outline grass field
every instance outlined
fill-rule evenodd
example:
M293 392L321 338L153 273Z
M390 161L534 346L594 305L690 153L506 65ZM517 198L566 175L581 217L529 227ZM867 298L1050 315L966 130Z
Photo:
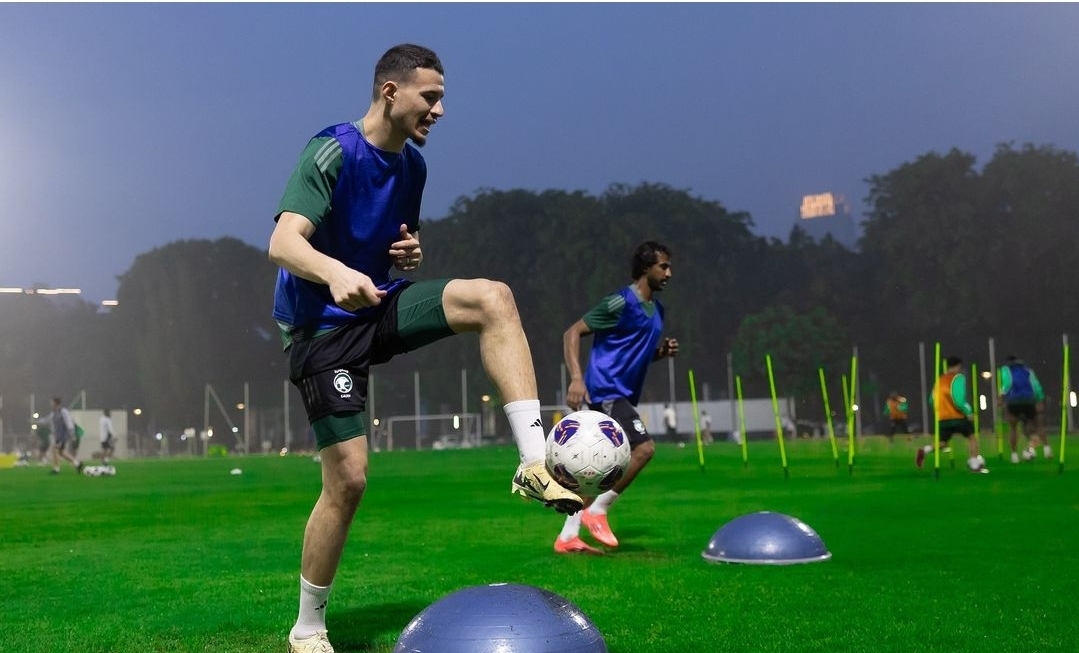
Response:
M1031 651L1073 653L1079 649L1079 465L1060 474L1056 460L1013 465L998 460L991 446L988 475L967 474L958 451L954 470L945 454L939 476L913 466L914 441L868 439L851 473L844 453L837 468L827 441L800 441L788 445L789 476L785 478L774 443L752 443L748 467L730 443L706 446L703 474L694 449L661 445L653 463L616 505L609 521L624 544L604 557L558 556L550 550L562 517L508 494L516 453L506 448L373 454L368 492L357 518L328 609L329 632L339 653L389 653L404 626L427 605L463 587L498 582L526 583L560 594L581 608L603 633L611 653L668 653L684 651L970 653ZM0 470L0 652L281 652L296 611L301 530L319 487L319 466L306 456L120 461L112 478L78 477L70 467L52 477L41 466ZM715 530L736 516L766 509L798 517L816 529L834 556L827 562L788 566L715 565L700 556ZM1072 438L1068 451L1079 453L1079 440Z

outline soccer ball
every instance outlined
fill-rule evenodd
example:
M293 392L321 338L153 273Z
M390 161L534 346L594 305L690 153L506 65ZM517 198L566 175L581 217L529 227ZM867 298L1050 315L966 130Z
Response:
M585 497L593 497L614 487L622 476L630 461L631 452L627 436L615 420L604 413L588 410L583 410L568 414L555 425L548 435L546 443L546 467L553 478L564 487Z
M114 467L111 465L89 465L83 467L83 475L98 477L101 476L114 476L116 472Z
M1035 451L1031 448L1027 448L1023 450L1022 455L1023 460L1028 462L1034 460L1035 456Z

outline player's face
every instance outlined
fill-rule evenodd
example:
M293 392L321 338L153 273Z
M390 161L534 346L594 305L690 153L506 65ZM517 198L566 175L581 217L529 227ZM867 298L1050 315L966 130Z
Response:
M647 271L647 278L648 284L652 291L662 291L668 283L672 275L670 259L667 254L658 251L656 263L649 267Z
M431 128L444 113L442 102L444 94L444 76L433 69L417 68L408 79L398 83L391 108L390 119L395 129L404 137L413 141L416 145L421 147L425 144Z

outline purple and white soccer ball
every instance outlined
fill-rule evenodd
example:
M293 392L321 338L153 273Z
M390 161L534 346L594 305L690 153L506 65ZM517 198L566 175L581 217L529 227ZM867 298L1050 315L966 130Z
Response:
M555 425L547 436L546 447L546 465L549 472L556 481L568 489L582 496L593 497L613 488L623 475L629 464L631 455L630 444L624 431L614 419L604 413L588 410L583 410L568 414Z

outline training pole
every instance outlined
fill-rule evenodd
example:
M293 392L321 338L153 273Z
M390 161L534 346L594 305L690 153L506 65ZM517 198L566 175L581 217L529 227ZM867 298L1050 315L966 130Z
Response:
M745 419L743 395L741 380L740 376L735 375L735 384L737 401L738 423L738 432L741 445L743 461L744 467L748 465L748 446L745 425Z
M835 465L837 469L839 464L838 453L838 447L834 431L827 388L825 380L825 375L823 367L818 368L822 396L825 413L829 439L831 444Z
M842 382L842 391L844 406L844 416L847 429L848 451L848 473L853 474L853 450L854 446L853 431L853 412L849 402L850 392L850 385L845 374L841 376Z
M700 426L695 382L693 370L691 368L688 372L689 385L691 398L691 404L693 413L698 454L699 464L701 472L705 472L705 466L703 452L703 445Z
M993 419L993 432L996 437L998 454L998 460L1004 461L1004 435L1005 423L1003 417L1003 406L998 402L1000 385L999 384L999 370L996 363L995 344L994 338L988 338L989 362L991 374L990 395Z
M777 438L784 475L785 478L789 478L789 474L785 449L784 437L778 405L777 395L774 380L773 368L770 354L766 354L766 364L770 388L772 405L774 414Z
M850 408L849 429L848 465L849 473L853 474L853 469L855 462L855 454L857 423L858 421L856 400L858 395L857 366L857 349L855 347L854 352L851 358L850 395L848 404Z
M1063 337L1063 362L1062 383L1061 420L1058 473L1063 473L1064 468L1067 427L1067 417L1068 407L1070 403L1070 349L1066 333Z
M936 341L934 349L934 363L933 372L934 376L933 391L934 431L934 476L939 481L940 467L940 433L939 408L943 393L940 387L940 371L941 367L940 352L940 343Z
M972 362L971 371L973 401L972 402L973 414L974 436L979 445L979 451L981 450L980 443L980 421L981 399L978 382L977 365ZM952 461L954 469L954 449L953 451Z

